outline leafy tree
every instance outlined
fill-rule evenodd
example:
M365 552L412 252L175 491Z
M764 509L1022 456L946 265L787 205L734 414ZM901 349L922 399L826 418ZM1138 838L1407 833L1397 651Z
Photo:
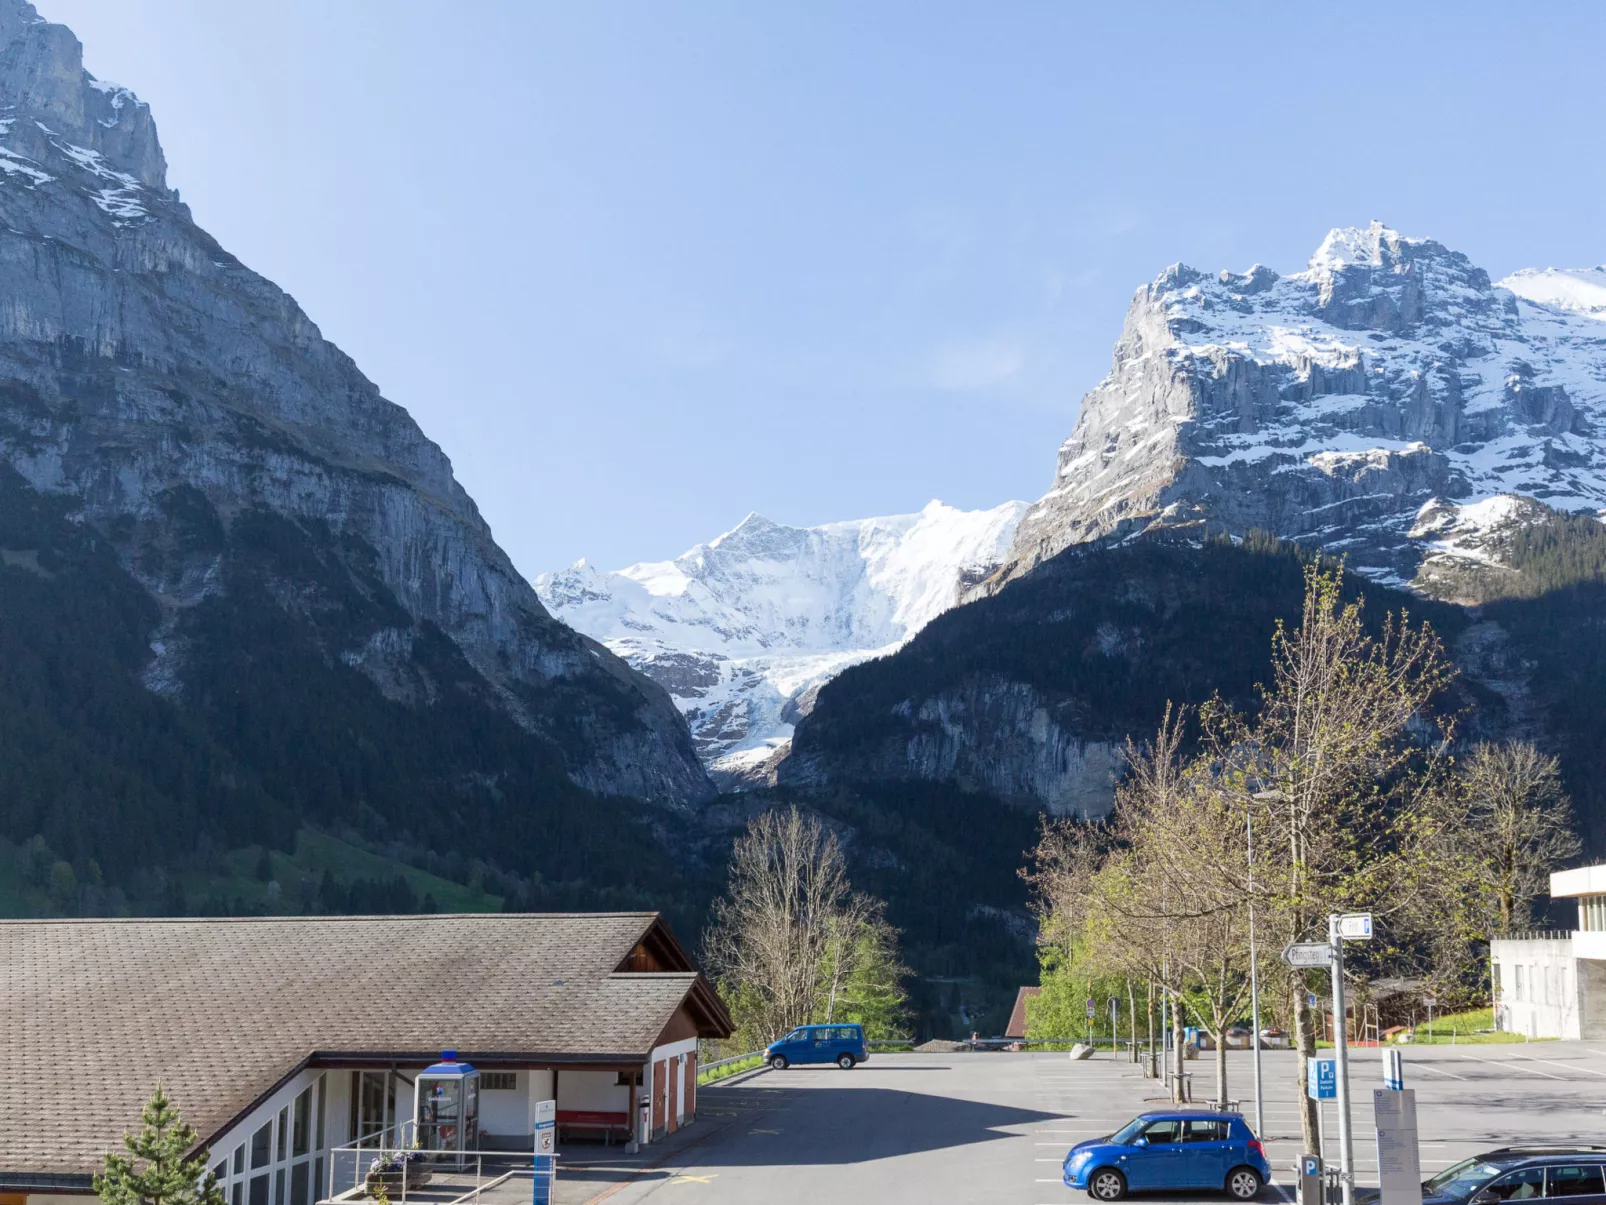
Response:
M158 1084L142 1110L140 1134L124 1134L125 1154L107 1152L103 1172L94 1176L93 1188L104 1205L225 1205L224 1194L206 1165L208 1153L203 1149L186 1159L198 1136L194 1128L183 1122L180 1113Z

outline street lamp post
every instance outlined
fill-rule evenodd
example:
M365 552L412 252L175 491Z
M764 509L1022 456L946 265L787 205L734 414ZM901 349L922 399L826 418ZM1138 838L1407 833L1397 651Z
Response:
M1261 1028L1258 997L1258 971L1254 903L1254 876L1253 815L1252 808L1246 811L1247 842L1250 896L1249 901L1249 929L1252 1019L1251 1045L1252 1049L1255 1098L1255 1133L1258 1138L1264 1135L1264 1106L1260 1041Z

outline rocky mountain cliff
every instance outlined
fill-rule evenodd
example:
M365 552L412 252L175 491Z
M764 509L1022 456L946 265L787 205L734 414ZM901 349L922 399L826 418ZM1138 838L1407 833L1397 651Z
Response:
M591 791L684 806L713 794L683 722L664 690L550 616L495 542L443 453L332 344L288 295L230 255L202 230L165 180L165 162L150 111L132 92L89 75L76 37L19 0L0 2L0 460L108 545L157 606L141 677L147 688L186 706L222 651L206 642L196 617L229 591L261 591L261 601L316 636L326 663L359 672L390 702L448 717L470 691L557 753L569 779ZM442 633L471 670L458 689L440 678L420 649ZM361 623L336 599L350 586L376 607ZM33 548L7 550L7 565L27 565ZM465 784L464 806L493 805ZM230 572L253 557L250 577ZM234 651L272 658L266 648Z
M1417 578L1424 558L1445 552L1433 539L1449 523L1447 508L1507 496L1533 498L1563 512L1606 507L1606 272L1527 270L1496 284L1464 255L1431 240L1408 238L1375 222L1369 228L1332 230L1302 272L1282 277L1267 267L1209 275L1175 264L1135 294L1108 375L1084 399L1075 431L1061 449L1054 484L1019 525L1009 568L989 582L990 589L1073 544L1175 528L1239 534L1254 528L1347 554L1352 567L1378 581L1402 585Z
M1025 503L1012 502L986 511L964 512L935 501L913 514L796 528L750 514L738 527L670 561L638 564L615 572L600 572L583 561L563 571L538 576L535 589L555 615L598 640L669 690L691 724L699 753L719 781L739 787L765 781L789 744L795 722L808 711L820 686L848 666L893 651L956 601L963 582L989 571L1006 554Z

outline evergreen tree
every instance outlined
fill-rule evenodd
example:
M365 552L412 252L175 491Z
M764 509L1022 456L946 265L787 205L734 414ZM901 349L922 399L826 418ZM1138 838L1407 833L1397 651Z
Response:
M224 1195L206 1166L208 1153L204 1150L184 1158L198 1137L194 1128L184 1123L179 1112L158 1084L141 1112L141 1133L123 1135L127 1154L106 1153L104 1172L94 1177L93 1188L104 1205L225 1205Z

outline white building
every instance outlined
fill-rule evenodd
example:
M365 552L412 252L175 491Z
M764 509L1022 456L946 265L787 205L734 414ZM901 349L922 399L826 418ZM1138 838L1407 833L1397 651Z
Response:
M1578 928L1574 930L1531 934L1520 938L1494 940L1492 952L1495 997L1500 1011L1499 1027L1532 1037L1606 1040L1606 864L1552 873L1550 894L1554 898L1570 898L1578 901Z
M117 1149L157 1081L197 1131L230 1205L310 1205L350 1187L367 1159L349 1144L407 1145L417 1073L452 1048L480 1071L478 1148L532 1151L535 1103L555 1099L559 1139L651 1140L693 1120L698 1038L730 1036L731 1020L718 996L656 913L578 914L0 922L0 1056L10 1070L0 1101L0 1205L83 1205L105 1151Z

